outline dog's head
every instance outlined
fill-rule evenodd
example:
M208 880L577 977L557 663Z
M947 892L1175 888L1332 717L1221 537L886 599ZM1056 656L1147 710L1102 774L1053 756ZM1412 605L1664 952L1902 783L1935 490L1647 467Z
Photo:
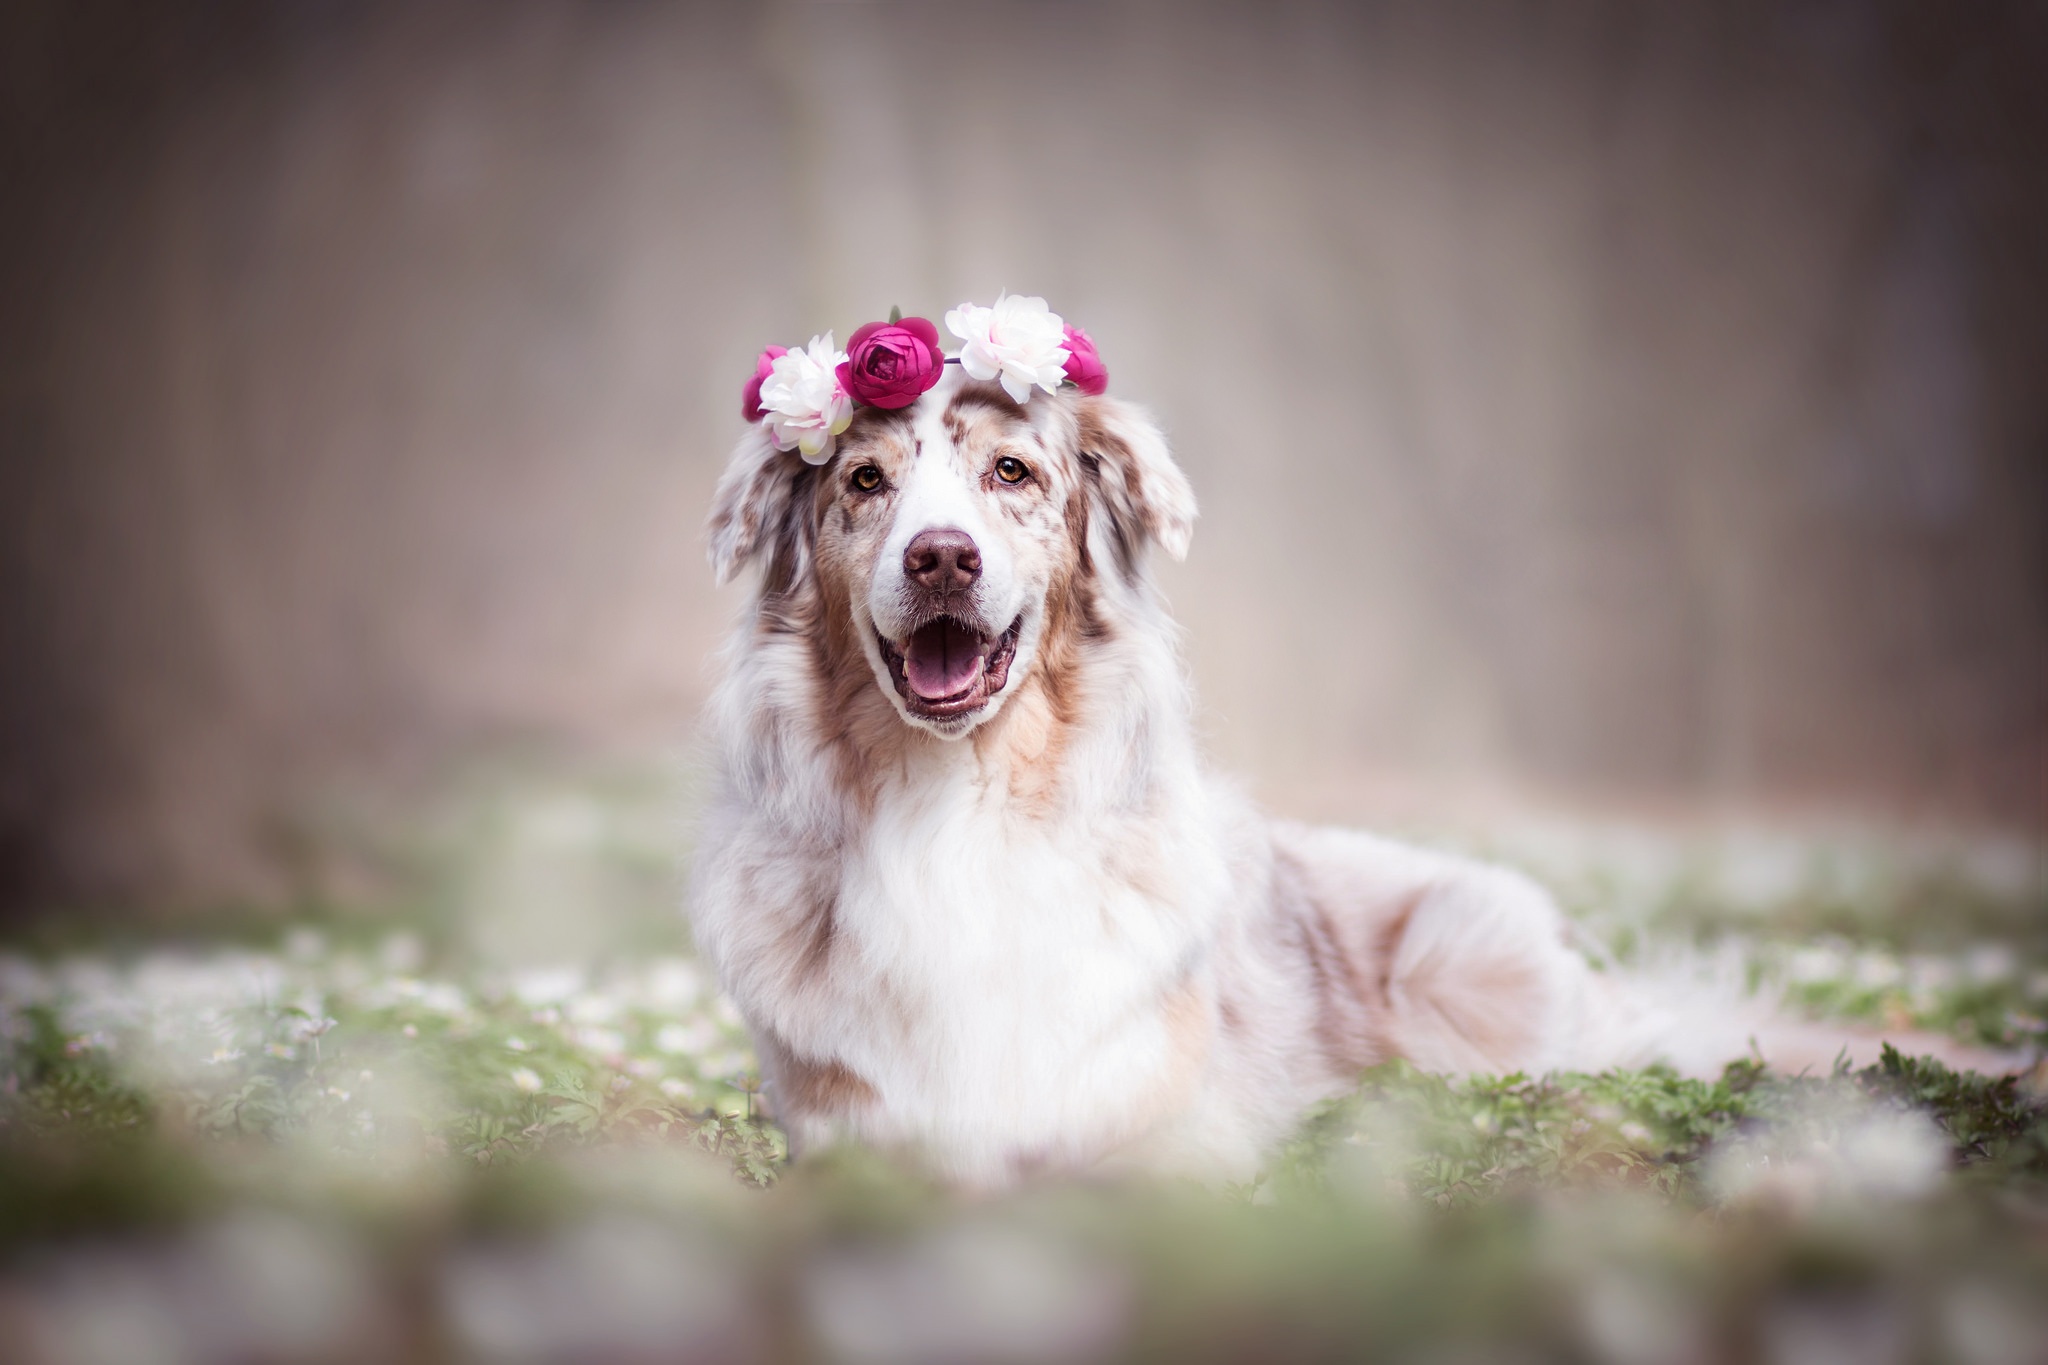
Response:
M1113 573L1129 588L1141 577L1146 546L1156 543L1177 559L1186 553L1195 514L1193 494L1154 423L1131 405L1067 388L1017 405L996 385L964 381L956 370L907 409L861 409L826 465L815 467L781 451L758 428L741 444L716 493L710 528L712 565L721 583L757 556L766 558L762 606L797 627L848 639L864 658L875 684L905 722L944 738L959 738L990 718L1025 684L1056 626L1054 607L1086 579Z

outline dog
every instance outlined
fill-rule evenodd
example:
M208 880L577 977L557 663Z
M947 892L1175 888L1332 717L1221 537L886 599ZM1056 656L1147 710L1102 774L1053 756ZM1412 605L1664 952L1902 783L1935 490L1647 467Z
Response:
M1432 1071L1527 1072L1644 1062L1670 1038L1669 1022L1586 962L1552 898L1521 874L1361 833L1268 820L1199 760L1178 636L1147 568L1152 553L1186 556L1198 508L1156 422L1125 400L1064 388L1026 403L953 370L906 408L859 410L825 465L792 458L757 427L738 447L714 495L709 552L721 583L757 561L762 571L707 712L714 782L694 861L691 898L695 937L753 1035L770 1104L797 1155L843 1140L910 1152L938 1177L968 1188L997 1189L1038 1173L1140 1168L1219 1180L1245 1180L1315 1102L1350 1089L1361 1070L1395 1057Z

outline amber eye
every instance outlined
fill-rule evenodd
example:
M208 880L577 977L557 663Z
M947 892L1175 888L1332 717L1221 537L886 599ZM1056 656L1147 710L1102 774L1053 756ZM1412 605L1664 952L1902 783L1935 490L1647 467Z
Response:
M856 489L865 492L872 492L879 488L883 481L883 475L879 467L872 464L865 464L855 469L851 476L851 482Z
M1004 483L1015 484L1021 482L1029 473L1028 467L1020 460L1006 456L998 460L995 467L998 476Z

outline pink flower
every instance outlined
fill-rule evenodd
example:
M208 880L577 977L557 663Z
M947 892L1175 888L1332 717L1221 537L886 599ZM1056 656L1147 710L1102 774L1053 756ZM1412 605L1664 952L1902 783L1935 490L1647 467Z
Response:
M906 407L939 381L945 363L936 326L924 318L910 317L891 323L869 323L856 330L848 341L848 361L837 369L840 383L857 403L890 410Z
M743 395L743 419L749 422L759 421L765 414L760 399L762 385L772 372L774 360L788 353L787 348L771 345L763 351L757 361L756 371L745 387Z
M1064 344L1069 354L1064 366L1065 377L1087 395L1099 395L1106 391L1108 376L1107 371L1091 339L1083 329L1067 324L1064 333Z

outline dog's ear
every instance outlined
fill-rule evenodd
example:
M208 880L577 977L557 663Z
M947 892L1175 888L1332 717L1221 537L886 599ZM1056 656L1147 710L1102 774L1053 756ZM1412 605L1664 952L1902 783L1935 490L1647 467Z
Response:
M772 551L775 561L789 560L792 570L802 551L799 488L811 467L792 453L778 451L765 429L756 425L737 446L715 492L708 530L710 559L716 583L724 585L761 551Z
M1146 540L1154 541L1175 560L1185 559L1198 510L1192 488L1172 458L1162 431L1142 408L1108 397L1083 397L1078 409L1080 459L1095 487L1098 503L1108 518L1127 568L1135 568L1136 553Z

